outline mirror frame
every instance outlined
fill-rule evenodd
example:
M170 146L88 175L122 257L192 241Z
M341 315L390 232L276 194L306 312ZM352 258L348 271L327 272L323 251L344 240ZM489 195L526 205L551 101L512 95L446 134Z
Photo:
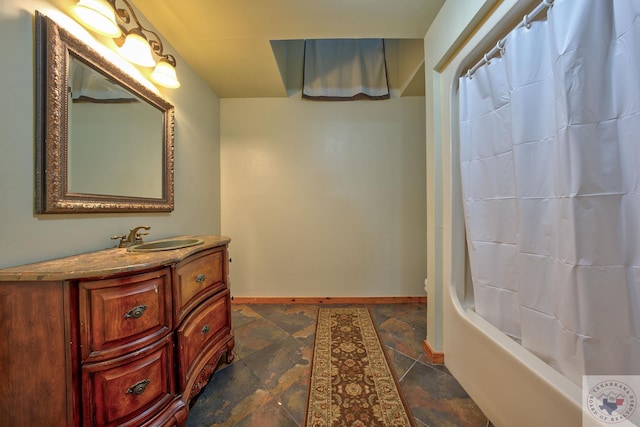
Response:
M36 44L35 61L36 107L35 200L35 214L72 213L151 212L169 212L174 210L174 107L155 93L46 16L36 11ZM67 91L71 53L99 72L103 74L162 112L162 141L158 141L163 147L162 198L152 198L76 193L68 192L68 106Z

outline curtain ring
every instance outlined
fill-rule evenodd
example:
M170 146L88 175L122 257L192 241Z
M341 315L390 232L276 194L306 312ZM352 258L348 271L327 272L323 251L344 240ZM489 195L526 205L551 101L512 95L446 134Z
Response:
M531 25L528 19L528 15L524 15L522 23L523 25L526 29L530 29Z
M473 78L471 76L470 69L468 69L466 73L466 77L469 79Z
M484 56L484 61L486 65L490 64L490 58L489 58L487 53L485 53Z
M548 8L551 8L553 6L554 0L543 0L543 4Z
M505 51L504 44L504 38L503 40L499 40L496 44L496 49L498 50L501 57L503 56Z

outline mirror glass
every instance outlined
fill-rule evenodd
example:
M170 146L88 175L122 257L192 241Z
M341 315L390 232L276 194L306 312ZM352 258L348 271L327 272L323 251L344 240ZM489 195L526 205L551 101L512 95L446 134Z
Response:
M162 112L111 79L95 70L75 56L70 55L68 106L68 192L76 193L158 198L162 197L162 120Z
M37 14L36 21L36 84L37 117L36 136L36 213L62 213L168 211L173 210L173 107L153 92L135 80L44 15Z

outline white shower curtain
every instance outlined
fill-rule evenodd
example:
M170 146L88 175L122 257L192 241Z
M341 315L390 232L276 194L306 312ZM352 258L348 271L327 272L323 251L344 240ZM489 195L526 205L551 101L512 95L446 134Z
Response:
M545 21L537 21L508 34L501 57L493 58L470 77L460 77L460 140L464 210L476 312L579 385L583 375L640 375L640 0L556 0Z

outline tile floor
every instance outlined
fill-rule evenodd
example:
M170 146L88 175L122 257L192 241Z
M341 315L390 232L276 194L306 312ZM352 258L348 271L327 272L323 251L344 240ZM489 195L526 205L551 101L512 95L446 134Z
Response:
M192 403L187 427L218 426L303 427L318 305L288 304L232 304L232 324L236 342L234 350L235 358L232 364L221 364L204 390ZM379 333L404 394L419 427L441 427L456 426L483 427L491 425L485 416L445 367L431 364L424 354L422 345L426 332L426 304L366 304L377 326Z

